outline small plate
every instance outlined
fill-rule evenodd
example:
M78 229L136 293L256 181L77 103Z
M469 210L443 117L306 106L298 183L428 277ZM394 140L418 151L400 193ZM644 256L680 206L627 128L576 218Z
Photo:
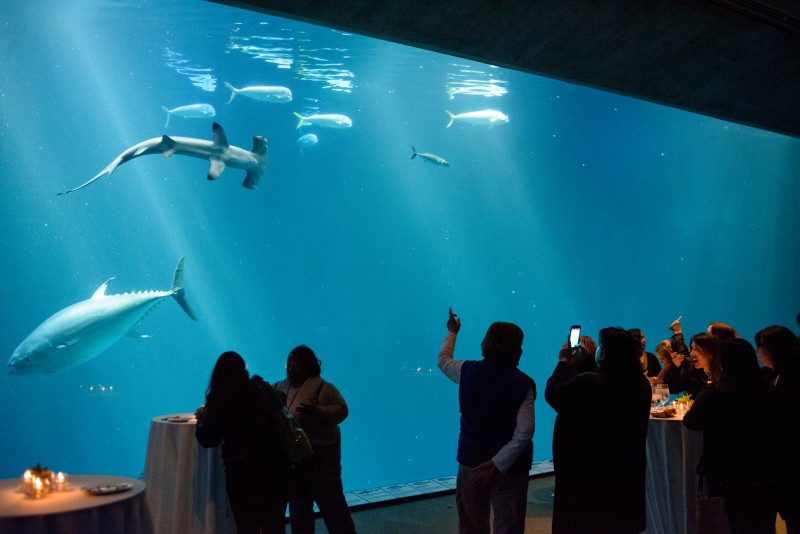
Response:
M81 488L82 491L90 495L107 495L119 493L130 490L133 486L131 483L121 483L117 484L101 484L93 486L86 486Z
M661 418L670 418L675 416L676 414L675 410L671 408L652 408L650 412L650 416Z
M174 416L170 417L167 417L163 419L169 422L180 423L184 423L189 422L195 418L192 416L186 417L188 416Z

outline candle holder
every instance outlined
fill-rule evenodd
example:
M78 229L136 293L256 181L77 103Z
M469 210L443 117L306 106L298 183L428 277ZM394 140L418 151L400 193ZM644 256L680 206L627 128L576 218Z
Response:
M46 468L42 468L38 463L37 466L25 471L22 477L22 490L27 496L33 499L40 499L45 497L51 492L53 484L52 472Z
M678 413L683 415L690 410L693 401L685 392L673 402L675 406Z

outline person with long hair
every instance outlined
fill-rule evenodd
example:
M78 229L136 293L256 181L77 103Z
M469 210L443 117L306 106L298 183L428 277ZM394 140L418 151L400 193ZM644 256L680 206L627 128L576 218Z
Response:
M623 329L613 327L600 330L597 353L598 371L572 375L569 363L570 349L562 347L556 367L546 386L545 399L557 414L553 436L553 459L555 471L555 491L552 528L553 534L632 534L642 532L646 527L645 481L646 473L646 441L652 392L649 382L643 373L640 358L641 342Z
M445 376L459 385L459 399L461 419L457 453L458 469L456 484L456 498L460 534L490 534L490 514L494 514L492 531L497 534L524 534L529 474L532 463L533 449L535 382L518 368L522 352L523 332L515 323L497 322L490 325L481 344L482 360L454 360L455 340L461 326L461 320L450 310L446 325L448 332L439 352L438 366Z
M782 424L781 433L784 445L787 451L787 477L779 498L779 511L786 524L788 534L800 534L800 342L791 330L783 326L774 325L761 330L755 336L757 351L760 357L772 370L770 382L774 387L777 396Z
M648 376L648 380L651 385L661 384L665 383L665 378L669 370L667 367L668 365L672 366L673 364L671 357L672 349L670 340L663 340L658 343L655 349L655 358L659 361L660 367L658 374L654 376Z
M703 482L703 492L708 496L723 495L725 502L725 510L732 534L774 534L779 492L783 475L784 451L779 437L780 421L774 392L762 378L754 347L744 339L731 337L719 343L718 351L721 371L717 379L699 392L691 408L684 416L683 423L686 428L703 431L703 448L697 471Z
M312 534L315 530L314 505L316 501L329 534L355 534L355 526L343 492L341 457L341 433L339 425L348 417L348 406L338 389L331 383L321 378L321 362L312 349L305 345L299 345L289 352L286 365L287 378L275 384L275 388L287 395L287 406L307 434L314 452L311 458L293 467L290 478L289 507L292 534Z
M648 379L651 384L657 383L657 378L662 370L662 366L656 355L650 352L646 351L646 339L642 331L638 328L632 328L627 330L636 340L640 342L641 347L639 352L639 356L644 374Z
M221 444L227 496L239 534L273 534L285 532L285 512L287 499L289 466L279 448L276 431L262 387L268 386L258 376L250 377L243 359L238 353L230 351L220 355L212 372L203 407L198 410L195 434L199 444L204 447L215 447Z
M702 389L709 379L700 368L696 369L690 356L690 351L685 343L680 320L675 320L668 327L673 333L669 340L664 340L669 343L670 351L670 357L661 360L664 367L657 378L656 383L664 383L668 385L670 393L675 394L684 392L693 397Z
M703 371L708 382L713 382L719 379L722 371L721 361L718 353L719 339L712 334L706 332L702 332L694 335L691 339L690 344L690 357L695 369Z

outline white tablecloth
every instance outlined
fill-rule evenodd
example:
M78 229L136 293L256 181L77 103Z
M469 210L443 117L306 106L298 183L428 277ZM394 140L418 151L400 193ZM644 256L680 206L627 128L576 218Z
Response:
M194 433L196 422L193 418L190 422L169 422L168 417L188 417L194 414L181 413L164 415L153 418L151 422L143 477L148 486L147 497L156 532L160 534L216 534L235 533L235 524L228 508L225 490L224 471L219 448L204 449L197 444Z
M696 469L702 449L702 432L688 430L683 425L681 416L667 419L650 417L647 441L647 473L646 490L647 512L647 533L669 534L680 533L694 534L696 530L695 517L695 498L698 480Z
M154 530L145 497L145 484L140 480L116 476L96 475L73 475L69 477L70 487L68 491L53 492L42 499L31 499L19 490L20 478L0 480L0 533L49 534L152 534ZM97 496L89 495L81 491L81 487L105 484L116 484L131 483L132 489L119 493Z

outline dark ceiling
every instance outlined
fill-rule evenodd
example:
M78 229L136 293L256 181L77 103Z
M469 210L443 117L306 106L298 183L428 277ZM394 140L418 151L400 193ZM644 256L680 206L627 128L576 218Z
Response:
M225 4L304 21L602 89L800 138L800 3L795 0L483 0L215 0Z

